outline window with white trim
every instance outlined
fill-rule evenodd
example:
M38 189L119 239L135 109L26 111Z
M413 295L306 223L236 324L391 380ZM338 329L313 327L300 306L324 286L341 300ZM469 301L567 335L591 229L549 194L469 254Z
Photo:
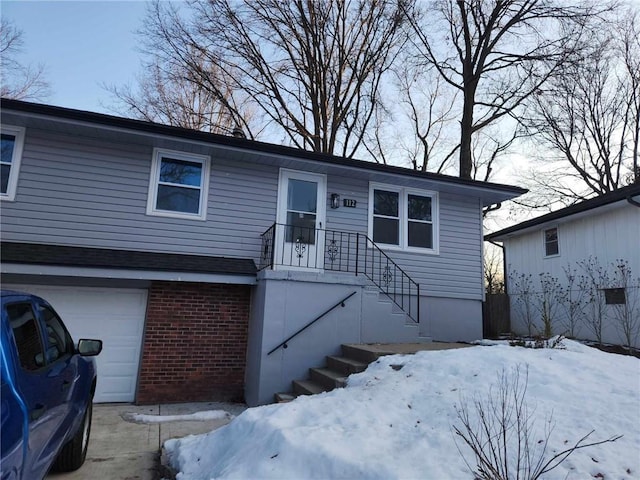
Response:
M369 216L369 236L375 243L388 247L406 250L414 250L429 253L438 253L437 208L437 193L385 185L371 184L370 189Z
M556 227L544 230L544 240L545 256L555 256L559 255L559 249L558 230Z
M208 191L210 164L210 157L162 149L154 149L150 186L147 208L147 214L175 217L191 218L203 220L206 218L206 207Z
M25 128L8 126L3 125L1 129L0 180L0 199L13 201L15 198L17 186L24 139Z

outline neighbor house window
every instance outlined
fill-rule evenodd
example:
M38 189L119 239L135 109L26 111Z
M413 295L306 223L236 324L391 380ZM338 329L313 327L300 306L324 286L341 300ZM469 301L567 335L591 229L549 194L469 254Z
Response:
M604 288L605 300L606 304L611 305L625 305L626 303L625 288Z
M437 252L437 231L436 227L437 211L437 197L435 193L416 190L379 185L372 185L370 192L370 207L369 234L373 241L378 244L406 250L418 249L422 251Z
M201 219L206 219L206 204L209 178L210 160L208 156L197 155L160 149L155 149L154 152L147 212L148 214Z
M552 228L544 230L544 238L545 256L551 256L558 255L559 253L558 231L557 228Z
M1 133L1 148L0 167L1 171L0 192L0 198L7 200L14 200L16 192L24 139L24 129L17 127L2 126Z

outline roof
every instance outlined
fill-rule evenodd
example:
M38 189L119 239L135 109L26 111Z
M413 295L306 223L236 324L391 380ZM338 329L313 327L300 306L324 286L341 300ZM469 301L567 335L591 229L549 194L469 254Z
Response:
M336 156L231 136L216 134L162 124L79 110L2 98L0 104L1 110L9 110L36 115L48 116L72 121L83 122L115 128L120 128L135 131L227 146L262 153L292 157L328 164L417 178L428 180L473 187L500 192L508 198L513 198L528 192L524 188L508 185L461 178L454 176L419 171L407 168Z
M571 216L599 208L640 195L640 184L636 183L584 201L550 213L512 226L485 236L485 240L500 240L504 237L548 222L555 221Z
M251 259L176 254L80 247L25 243L2 242L0 246L0 262L7 263L46 265L133 270L162 271L232 275L240 275L255 276L257 271L255 264Z

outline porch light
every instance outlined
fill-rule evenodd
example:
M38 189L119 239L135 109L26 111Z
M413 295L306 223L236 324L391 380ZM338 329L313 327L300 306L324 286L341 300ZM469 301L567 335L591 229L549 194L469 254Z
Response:
M330 204L332 209L336 209L339 208L340 204L340 195L335 193L332 193L330 197Z

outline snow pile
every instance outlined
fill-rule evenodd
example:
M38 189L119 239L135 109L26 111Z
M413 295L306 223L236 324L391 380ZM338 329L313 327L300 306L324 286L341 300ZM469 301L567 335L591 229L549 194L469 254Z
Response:
M208 434L166 441L165 448L173 467L178 471L177 480L198 480L218 478L276 479L310 479L365 478L370 479L473 478L459 452L452 431L452 424L458 424L455 406L472 399L486 396L502 370L510 371L513 367L528 368L527 402L536 412L536 433L542 440L547 417L552 415L554 427L550 439L549 452L564 450L594 429L589 441L603 440L616 435L624 435L618 441L576 451L560 466L544 477L550 479L640 479L640 429L638 423L640 407L640 361L635 358L609 354L566 340L563 349L531 349L504 345L480 346L456 350L422 352L415 355L384 357L361 374L350 376L347 388L311 397L301 397L290 403L249 409L225 426ZM471 463L474 459L458 442Z

